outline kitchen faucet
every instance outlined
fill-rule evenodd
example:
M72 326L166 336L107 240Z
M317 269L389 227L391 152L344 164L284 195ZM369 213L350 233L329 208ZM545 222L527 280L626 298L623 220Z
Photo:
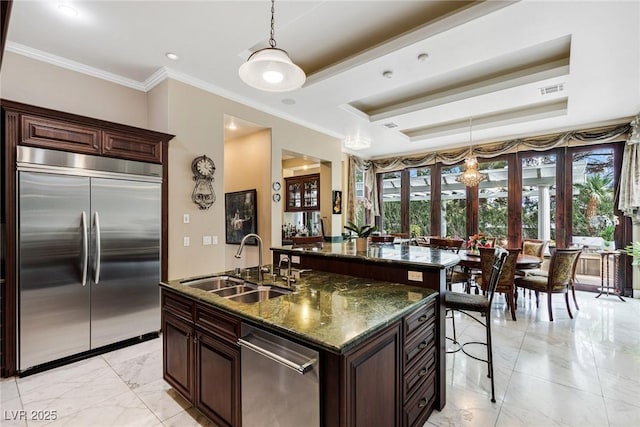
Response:
M292 284L295 283L295 279L292 275L292 270L291 257L287 255L281 255L280 258L278 267L280 275L286 278L287 284L287 286L291 288ZM286 275L282 275L282 261L287 262L287 271Z
M258 234L253 233L249 233L243 237L240 243L240 247L235 255L235 258L240 259L242 256L242 252L244 248L246 240L250 238L255 238L258 243L259 258L258 271L258 281L263 283L264 277L264 272L265 270L263 266L263 257L262 253L263 247L263 242L261 238Z

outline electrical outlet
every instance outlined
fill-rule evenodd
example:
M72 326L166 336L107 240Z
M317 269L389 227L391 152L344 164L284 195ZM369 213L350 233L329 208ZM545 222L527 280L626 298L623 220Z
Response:
M413 281L423 282L423 273L419 271L408 271L408 280Z
M207 246L212 244L212 236L203 236L202 238L202 242L203 246Z
M300 264L300 256L291 256L291 263L294 264Z
M213 245L217 245L218 243L218 236L212 236L212 243Z
M184 214L183 217L183 223L185 224L189 224L190 222L190 215L188 214Z
M183 246L186 247L190 246L190 238L186 236L184 237L183 238Z

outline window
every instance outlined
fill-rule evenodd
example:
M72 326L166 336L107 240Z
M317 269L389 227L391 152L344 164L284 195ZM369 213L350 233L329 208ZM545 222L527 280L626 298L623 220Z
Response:
M382 227L385 233L397 233L402 231L401 216L401 197L402 193L401 188L401 176L402 172L398 171L392 172L384 173L382 177L382 213L383 217L382 222Z
M548 241L555 241L556 205L556 154L546 155L542 153L534 155L528 156L521 159L522 175L522 219L521 223L522 239L536 239Z
M431 234L431 172L430 168L422 168L418 169L409 169L410 192L409 209L409 217L410 219L409 230L411 237L420 236L426 236Z
M462 172L461 165L454 165L456 166L442 167L441 172L441 236L467 238L466 211L466 187L462 184L456 181L456 177Z
M498 161L486 161L479 163L479 170L488 177L478 185L478 230L488 236L495 237L497 244L505 245L507 241L508 229L507 231L508 193L508 170L507 161L502 160Z

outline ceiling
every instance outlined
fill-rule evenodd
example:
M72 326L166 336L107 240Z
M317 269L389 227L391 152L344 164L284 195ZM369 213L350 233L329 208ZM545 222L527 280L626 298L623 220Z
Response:
M8 34L7 50L104 78L146 92L165 77L172 77L341 139L358 137L369 140L372 147L354 152L361 157L371 158L448 149L487 142L613 123L630 118L640 111L640 1L317 1L276 1L275 40L307 74L303 88L287 93L263 93L242 83L237 70L253 50L268 46L270 9L269 1L65 1L79 12L74 18L59 14L56 1L14 1ZM178 62L166 58L167 51L180 55ZM259 123L250 126L269 127Z

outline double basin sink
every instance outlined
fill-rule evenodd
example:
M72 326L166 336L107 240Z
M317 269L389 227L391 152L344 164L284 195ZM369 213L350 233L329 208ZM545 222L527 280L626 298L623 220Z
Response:
M244 281L243 279L226 275L222 275L184 280L179 282L183 285L203 290L234 301L245 303L254 303L274 298L291 293L291 290L269 286L263 286Z

